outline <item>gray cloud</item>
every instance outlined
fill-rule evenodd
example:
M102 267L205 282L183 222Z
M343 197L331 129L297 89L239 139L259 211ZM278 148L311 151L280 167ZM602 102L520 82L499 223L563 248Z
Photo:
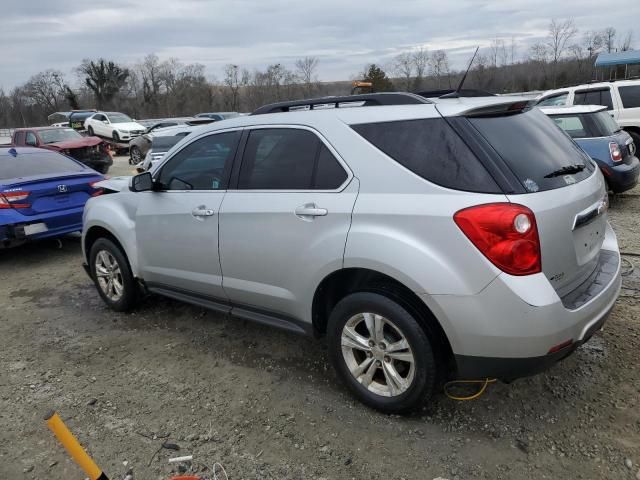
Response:
M551 18L573 18L581 32L615 26L621 35L634 28L640 13L640 3L636 0L618 0L614 9L598 0L538 0L459 0L452 2L429 0L412 0L353 2L341 0L323 0L319 2L302 2L297 0L158 0L151 2L136 0L111 0L107 2L82 2L63 0L11 0L3 9L2 28L0 32L0 86L8 89L27 80L29 76L47 68L55 68L69 74L84 58L104 57L132 64L151 52L163 58L176 57L185 63L198 62L205 65L208 74L220 77L224 65L232 62L248 68L260 68L277 61L291 65L297 57L312 55L320 58L319 76L324 80L347 79L361 71L367 62L389 64L397 53L419 46L448 49L453 67L462 68L476 44L486 48L493 37L515 38L522 56L530 44L543 38Z

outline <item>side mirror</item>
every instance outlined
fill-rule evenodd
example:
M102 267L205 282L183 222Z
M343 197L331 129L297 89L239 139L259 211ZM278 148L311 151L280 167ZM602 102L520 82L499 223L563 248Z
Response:
M152 176L150 172L145 172L137 175L132 178L130 186L130 191L135 192L140 192L149 191L153 190L153 180Z
M105 124L109 124L109 121L107 120L103 120L104 125Z

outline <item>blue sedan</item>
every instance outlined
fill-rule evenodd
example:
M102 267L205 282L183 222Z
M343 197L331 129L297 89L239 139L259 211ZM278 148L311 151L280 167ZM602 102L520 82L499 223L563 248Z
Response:
M640 171L640 163L636 155L636 147L631 136L619 127L616 122L609 114L604 106L581 105L565 107L542 107L541 110L555 121L557 125L573 138L580 147L597 163L605 178L609 190L615 193L620 193L632 188L637 184Z
M29 240L60 236L72 232L81 231L84 205L89 198L100 194L103 190L93 185L105 178L100 174L73 159L49 150L26 147L0 148L0 249L16 246Z

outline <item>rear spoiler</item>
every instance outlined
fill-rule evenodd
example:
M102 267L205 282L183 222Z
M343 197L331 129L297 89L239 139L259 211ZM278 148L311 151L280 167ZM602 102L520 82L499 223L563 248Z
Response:
M468 117L476 117L499 116L521 113L530 109L535 105L535 100L518 100L518 101L496 104L488 105L468 110L462 113L463 116Z

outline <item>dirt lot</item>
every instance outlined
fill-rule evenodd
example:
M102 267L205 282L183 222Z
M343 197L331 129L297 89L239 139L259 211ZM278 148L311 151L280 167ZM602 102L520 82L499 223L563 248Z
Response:
M106 309L82 268L79 238L67 237L61 243L49 241L0 252L0 363L0 478L77 479L85 477L47 430L42 415L55 408L109 476L120 479L132 468L136 479L167 479L172 471L166 460L172 456L193 454L200 472L220 461L232 479L450 479L593 478L640 479L640 301L640 257L624 256L624 291L604 330L568 359L544 374L512 383L492 385L483 397L471 402L455 402L440 394L424 412L407 417L385 416L358 405L335 380L324 344L153 296L133 314L116 314ZM611 216L623 252L640 254L640 189L613 200ZM180 451L159 449L164 441L179 445ZM129 171L122 158L118 159L115 173Z

